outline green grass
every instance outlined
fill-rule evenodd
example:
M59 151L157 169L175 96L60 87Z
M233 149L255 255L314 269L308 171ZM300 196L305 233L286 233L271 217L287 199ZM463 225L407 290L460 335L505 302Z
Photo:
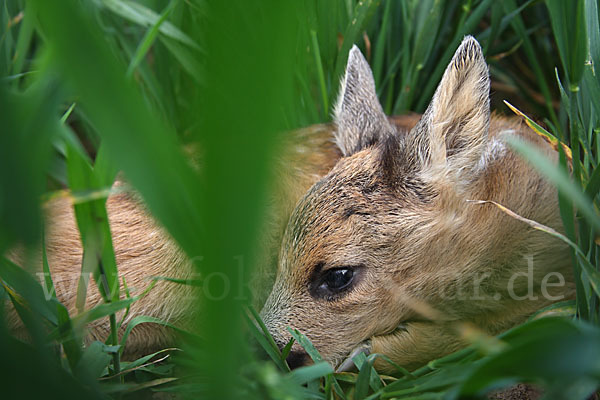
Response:
M5 0L0 8L0 253L21 244L35 249L43 236L41 202L65 187L76 201L75 212L85 251L82 270L93 272L105 303L78 315L72 315L54 298L47 302L31 265L16 266L4 257L0 260L0 297L13 302L32 339L27 343L16 340L0 322L0 392L4 398L146 398L155 391L174 393L181 398L400 398L423 399L483 398L488 390L519 381L535 382L545 388L547 398L586 399L600 384L600 293L598 232L600 129L600 40L598 0L523 0L284 1L122 0ZM119 170L145 199L148 208L189 256L204 255L197 267L203 276L222 271L233 287L242 287L252 271L254 239L263 215L269 173L279 140L291 129L329 120L350 47L356 43L365 53L373 69L380 101L388 114L423 111L463 35L472 34L482 43L492 78L492 107L500 113L512 114L502 101L506 100L543 125L573 153L572 174L561 146L561 165L549 167L533 149L516 142L514 147L560 189L559 201L567 238L572 244L578 300L561 308L569 317L534 320L494 338L483 338L468 348L432 362L416 371L399 370L393 377L381 376L371 367L377 355L356 358L359 373L334 374L301 332L292 332L317 363L291 372L282 353L264 331L244 319L246 301L230 295L221 301L202 302L203 339L181 331L185 352L168 349L132 362L123 362L116 332L121 323L115 314L137 300L119 287L105 204L107 191ZM82 346L81 326L100 318L109 318L113 332L105 341ZM190 166L181 149L188 143L200 143L204 151L201 176ZM143 316L131 322L128 330L140 323L162 323ZM239 255L244 255L245 278L239 277ZM212 292L222 289L214 279L206 287ZM52 288L52 276L45 274L45 289Z

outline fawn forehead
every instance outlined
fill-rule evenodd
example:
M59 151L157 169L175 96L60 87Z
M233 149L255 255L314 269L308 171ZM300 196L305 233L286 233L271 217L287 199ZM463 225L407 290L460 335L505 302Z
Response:
M433 195L433 190L419 178L417 171L412 170L403 156L401 145L395 137L388 140L381 141L349 157L341 159L328 175L315 184L298 204L289 221L287 236L287 248L301 254L306 246L315 247L317 239L328 242L332 233L354 233L362 226L372 230L375 221L389 215L398 216L405 210L413 210L429 203ZM340 237L340 244L344 240Z

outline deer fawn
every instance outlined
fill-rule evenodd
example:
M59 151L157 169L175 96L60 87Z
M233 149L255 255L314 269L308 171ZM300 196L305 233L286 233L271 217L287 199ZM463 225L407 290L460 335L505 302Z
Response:
M510 150L503 140L513 134L536 144L555 160L554 150L519 123L490 115L488 70L479 43L472 37L466 37L450 62L426 112L411 130L399 130L384 114L376 95L371 69L357 47L352 48L335 110L335 140L343 155L330 172L308 190L291 215L282 243L276 283L260 315L278 344L283 345L290 339L287 326L303 331L328 362L343 369L349 364L341 361L359 351L381 353L408 370L465 346L455 327L468 322L493 335L524 321L531 313L552 302L574 296L568 246L487 205L475 204L467 200L493 200L526 217L557 229L561 229L556 190ZM300 366L310 361L301 347L295 343L288 359L290 366ZM375 366L384 371L395 369L378 359Z
M250 285L254 292L255 302L264 301L275 278L276 262L283 233L289 217L296 203L309 187L329 171L342 155L332 139L331 125L316 125L290 132L281 144L282 152L274 169L274 184L268 213L261 235L260 265ZM194 279L194 269L190 261L162 227L157 224L145 208L138 194L129 189L125 181L118 179L106 204L120 281L125 280L131 296L138 296L148 288L154 277L167 277L179 279ZM66 306L71 316L79 314L76 299L82 264L83 251L71 201L64 197L56 197L45 204L46 226L45 245L51 274L57 299ZM201 294L197 287L161 280L145 295L131 305L122 325L121 335L131 319L141 315L149 316L183 327L189 327L197 312L197 299ZM156 323L136 325L129 336L123 354L129 359L148 354L172 345L175 339L171 328ZM86 341L105 340L111 332L108 318L101 318L87 324ZM90 280L87 285L85 309L101 304L103 299L94 282ZM10 308L7 314L8 323L18 337L28 338L23 325L14 309ZM21 249L12 249L7 256L20 265L32 262ZM197 149L186 148L191 160L196 164ZM124 311L118 313L119 319L123 317ZM40 275L40 281L44 286L44 279ZM125 290L121 283L121 294ZM34 255L41 260L42 255Z
M522 321L534 311L554 301L574 296L568 247L489 206L471 203L467 200L494 200L523 216L558 229L561 225L556 191L505 145L502 139L513 134L528 139L555 159L553 149L517 122L489 115L489 72L477 40L466 37L447 68L425 115L387 118L378 102L371 70L356 46L351 50L335 113L335 127L320 125L293 132L278 169L280 184L267 225L262 275L269 275L268 266L279 260L276 280L261 315L277 342L283 346L289 339L288 326L302 330L331 365L347 368L343 360L359 351L382 353L409 370L465 345L454 327L466 321L494 335ZM151 276L189 277L192 265L166 232L149 216L135 194L124 192L110 195L107 206L118 267L129 287L145 288ZM58 299L75 314L75 290L81 266L82 250L71 204L63 198L47 204L48 231L45 245ZM132 304L124 325L137 315L146 315L185 325L193 310L193 287L161 281L149 294ZM124 354L150 353L173 341L171 330L156 324L140 324L131 331ZM89 338L104 340L111 331L105 317L88 325ZM310 360L296 343L288 359L291 366L303 365ZM94 284L88 285L88 308L103 301ZM19 327L15 313L9 313L10 325ZM379 370L390 370L386 363L377 363Z

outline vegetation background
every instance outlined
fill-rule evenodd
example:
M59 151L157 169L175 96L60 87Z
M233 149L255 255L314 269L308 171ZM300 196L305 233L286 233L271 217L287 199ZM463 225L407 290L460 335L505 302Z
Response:
M351 44L358 43L372 66L381 101L387 113L423 112L455 49L465 34L473 34L484 48L492 79L492 107L499 113L512 114L503 99L540 123L528 120L533 129L553 140L562 158L559 166L550 165L533 150L517 143L516 148L558 186L566 240L572 245L578 300L543 312L563 317L536 319L497 338L468 334L472 346L410 373L399 368L395 377L381 377L371 368L375 355L357 359L358 374L334 374L300 333L295 334L317 363L290 373L278 348L252 324L245 324L244 301L232 295L218 301L203 301L203 340L187 334L184 354L166 350L133 362L120 361L116 335L82 348L76 327L97 318L109 318L116 331L115 312L135 301L122 292L105 297L106 303L82 316L69 315L56 299L45 301L40 283L30 275L32 265L16 266L3 257L0 261L0 296L15 304L31 335L31 344L18 341L0 324L0 392L3 398L222 398L400 398L423 399L484 398L490 390L517 382L533 382L541 386L549 399L586 399L600 386L600 254L598 250L600 171L598 167L600 120L600 36L598 0L368 0L306 1L178 0L2 0L0 10L0 254L19 244L38 247L43 235L40 205L64 188L79 206L78 219L87 252L101 257L108 279L118 269L110 246L99 246L109 229L105 217L104 200L117 172L122 170L153 213L190 256L205 255L198 268L205 277L212 272L226 273L232 288L241 286L237 255L245 255L246 278L250 275L256 233L263 214L269 173L279 140L288 130L328 120ZM193 171L180 148L187 143L200 143L204 151L202 175ZM224 290L215 279L207 285L212 294Z

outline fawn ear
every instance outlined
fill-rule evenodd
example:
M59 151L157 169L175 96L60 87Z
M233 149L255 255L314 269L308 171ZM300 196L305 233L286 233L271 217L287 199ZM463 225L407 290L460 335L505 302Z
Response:
M409 134L410 146L417 152L416 156L421 165L442 165L447 164L454 169L461 170L474 168L481 156L488 134L490 116L489 99L490 82L488 69L479 43L471 36L466 36L460 45L447 68L428 108L419 122Z
M374 79L370 67L358 48L354 45L350 51L345 74L341 82L340 90L334 113L334 119L337 127L335 135L336 142L345 157L351 155L376 142L384 136L393 133L394 129L384 113L376 94Z

